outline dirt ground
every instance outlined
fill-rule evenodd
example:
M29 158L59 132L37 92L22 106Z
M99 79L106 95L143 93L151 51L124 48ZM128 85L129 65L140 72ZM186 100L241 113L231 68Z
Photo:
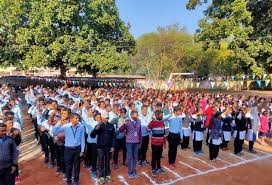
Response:
M136 179L128 179L127 174L127 168L121 165L118 170L112 170L112 182L109 184L116 185L185 185L272 185L271 175L272 165L272 141L266 141L269 145L268 147L264 147L256 143L254 147L259 152L256 154L251 154L247 152L247 142L245 142L243 151L244 155L240 157L233 155L233 143L229 143L230 151L224 151L220 150L217 162L213 162L209 161L208 148L203 141L204 155L197 157L192 152L192 140L190 140L190 145L191 149L183 150L179 148L176 163L177 167L174 171L170 170L167 163L168 155L167 157L168 147L164 150L162 161L162 165L168 173L165 175L158 174L155 178L151 177L151 166L137 167L137 171L141 176ZM27 115L25 115L26 126L25 124L23 143L21 147L21 156L20 160L21 180L20 185L66 185L62 175L56 175L56 169L48 169L46 165L42 163L44 159L36 142L33 136L33 128ZM98 183L91 179L88 170L82 167L80 177L80 184L82 185L97 184ZM264 96L272 97L272 92L265 92ZM148 151L147 159L151 161L151 150ZM255 92L250 92L250 94L255 94ZM262 95L258 91L256 94Z
M120 184L144 184L148 185L153 184L163 184L167 185L174 184L191 185L195 184L202 185L241 185L245 184L268 185L272 185L271 179L272 159L272 155L269 151L263 152L260 149L256 155L248 154L245 149L244 152L245 156L239 157L232 155L232 151L220 151L218 162L210 162L208 159L208 147L203 146L205 155L199 157L193 156L191 149L185 151L180 149L178 152L177 163L177 168L173 171L168 169L167 162L167 148L164 152L162 160L162 164L168 172L167 175L159 175L155 178L151 178L150 166L142 167L143 168L137 167L138 172L141 174L141 178L130 180L127 177L127 172L126 168L122 166L116 170L112 170L112 174L113 180L111 184L115 185ZM65 183L62 179L62 175L55 175L55 169L48 169L46 165L43 164L43 157L42 156L23 162L19 165L22 171L21 178L21 185L32 185L34 184L39 185L64 185ZM97 184L90 177L87 169L81 168L80 182L82 185L93 184ZM150 150L148 154L148 159L150 159Z

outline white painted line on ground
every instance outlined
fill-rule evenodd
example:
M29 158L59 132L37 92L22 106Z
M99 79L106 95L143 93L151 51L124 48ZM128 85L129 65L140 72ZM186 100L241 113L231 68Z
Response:
M152 177L149 177L147 173L143 172L141 173L145 176L146 176L153 185L157 185L157 183L150 178Z
M194 157L188 157L188 158L199 161L214 169L215 169L217 168L212 165L201 159Z
M170 169L165 166L162 167L164 168L168 171L174 174L177 178L181 178L182 176Z
M247 159L245 159L240 156L230 153L227 153L230 155L240 159L240 160L245 161Z
M179 161L179 163L188 167L198 172L198 173L202 173L202 171L188 164L181 161Z
M121 182L125 185L130 185L128 183L123 176L119 175L118 177L120 181Z
M267 158L272 157L272 154L270 154L265 156L264 156L248 160L244 160L237 163L232 164L227 166L214 169L209 170L204 172L201 172L197 174L193 174L185 177L182 177L172 181L173 182L163 183L158 185L169 185L179 182L179 181L187 179L193 177L200 176L205 174L209 174L209 173L221 171L229 168L239 166L245 164L246 164L260 160L266 159Z
M217 161L218 160L229 165L230 165L232 164L222 159L217 157Z
M254 149L255 151L268 155L270 155L270 153L266 152L260 150Z
M258 158L259 156L251 153L244 150L243 151L243 152L254 157Z

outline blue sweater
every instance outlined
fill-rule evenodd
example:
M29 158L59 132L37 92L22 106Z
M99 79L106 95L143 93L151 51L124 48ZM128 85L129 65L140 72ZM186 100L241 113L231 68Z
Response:
M5 168L9 168L10 167L18 164L19 150L18 152L17 147L13 138L9 137L10 136L6 136L1 138L0 139L0 170Z

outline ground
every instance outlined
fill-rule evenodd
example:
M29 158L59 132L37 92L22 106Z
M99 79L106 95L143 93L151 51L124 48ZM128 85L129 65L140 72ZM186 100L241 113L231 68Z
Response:
M133 184L144 185L197 185L260 185L272 185L271 177L272 161L272 142L268 142L269 146L265 147L261 146L256 142L255 147L258 152L257 154L251 154L247 152L247 143L244 144L243 156L239 157L233 155L233 143L229 144L231 150L227 151L220 150L218 161L214 162L209 161L208 156L208 147L203 143L204 155L198 157L194 156L191 149L183 150L179 149L176 162L177 166L174 171L168 169L167 161L168 157L167 156L168 148L164 149L162 164L168 173L165 176L160 174L155 178L151 177L151 166L146 166L141 168L137 166L137 172L142 175L136 179L128 179L126 167L120 165L120 168L116 170L112 170L112 185L129 185ZM21 147L20 165L21 175L21 185L62 185L66 184L63 180L62 176L55 174L56 169L48 169L46 165L43 162L43 157L40 151L40 149L33 137L33 126L31 125L29 117L26 114L24 118L26 123L24 133L23 143ZM88 170L82 167L80 177L80 185L97 184L94 180L91 179ZM151 150L149 150L147 158L151 161ZM190 146L192 149L192 143L190 139Z

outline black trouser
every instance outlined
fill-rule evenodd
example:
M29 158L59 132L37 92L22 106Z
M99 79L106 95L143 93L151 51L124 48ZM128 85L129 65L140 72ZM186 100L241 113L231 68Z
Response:
M104 177L109 176L111 175L110 164L110 154L111 156L110 148L105 148L107 149L97 149L97 164L99 175L99 177Z
M219 153L219 149L220 145L216 145L212 144L212 139L211 142L209 144L209 150L210 160L216 159Z
M138 160L141 161L145 161L146 159L146 154L148 149L149 141L149 135L147 136L142 137L142 141L141 146L139 149L138 154Z
M64 152L65 148L63 145L59 145L55 144L56 154L57 167L61 169L62 173L65 173L66 170L65 169Z
M41 137L41 141L45 144L44 149L45 158L48 159L49 159L49 153L50 151L51 159L51 163L54 163L55 159L55 145L53 141L53 138L49 136L46 134L42 134Z
M89 143L87 142L86 144L87 148L85 157L84 161L87 166L92 166L92 172L96 172L97 160L97 144L95 143Z
M65 147L64 156L66 171L67 182L70 183L72 182L72 171L74 176L74 181L77 182L79 181L80 167L80 157L81 147L79 146L75 147Z
M151 163L152 167L152 170L160 169L161 167L161 158L163 150L163 145L158 145L160 146L154 145L150 146L152 147L152 159Z
M193 143L193 148L194 152L201 151L202 149L202 141L196 141L194 138Z
M234 153L237 154L241 152L243 147L244 139L240 140L242 139L239 139L239 132L238 130L236 137L234 141Z
M209 145L209 130L208 128L206 140L206 145Z
M190 136L184 136L183 134L183 140L181 144L181 148L183 149L188 148L190 139Z
M169 147L168 154L169 164L174 164L176 159L177 149L177 148L180 143L180 134L171 133L171 131L168 136Z
M229 141L226 141L224 137L224 133L223 135L223 139L221 144L220 145L221 150L223 148L227 148L228 146Z
M15 185L15 173L11 174L11 167L7 168L0 169L0 185Z
M254 141L249 141L249 150L253 150L254 145Z
M126 146L126 141L125 137L121 139L116 139L116 144L113 157L114 161L114 164L118 164L118 156L120 149L122 149L123 155L123 164L127 163L126 162L126 157L127 153Z
M40 135L37 122L37 118L34 118L33 121L35 132L35 136L38 142L39 138L40 140ZM42 148L42 152L43 150L45 148ZM42 143L41 142L41 144L42 144ZM43 147L43 146L42 145L42 147Z

